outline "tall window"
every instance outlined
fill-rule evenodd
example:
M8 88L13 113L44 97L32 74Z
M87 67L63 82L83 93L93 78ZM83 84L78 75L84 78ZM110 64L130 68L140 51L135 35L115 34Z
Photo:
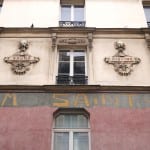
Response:
M67 84L86 84L87 80L86 73L86 58L85 51L83 50L61 50L60 52L59 50L59 54L58 71L58 78L57 83L60 84L62 83Z
M88 116L85 112L83 113L79 111L77 111L71 112L73 111L63 112L63 111L55 117L55 121L53 131L54 135L53 136L53 150L89 150L89 141L89 125L88 120L89 120Z
M84 21L84 6L81 6L75 5L76 6L72 5L61 5L61 21Z
M147 23L150 28L150 6L144 6L144 10L147 22Z
M65 27L84 27L85 25L84 9L84 5L85 1L83 0L62 0L60 1L61 3L61 12L59 25Z

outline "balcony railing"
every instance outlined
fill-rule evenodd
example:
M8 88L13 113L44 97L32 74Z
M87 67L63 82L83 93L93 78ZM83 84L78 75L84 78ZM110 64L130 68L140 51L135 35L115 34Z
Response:
M85 27L85 21L59 21L59 26L62 27Z
M68 76L66 75L60 75L56 77L57 83L57 84L62 85L86 85L88 80L88 77L83 75Z
M150 27L150 22L147 22L149 29Z

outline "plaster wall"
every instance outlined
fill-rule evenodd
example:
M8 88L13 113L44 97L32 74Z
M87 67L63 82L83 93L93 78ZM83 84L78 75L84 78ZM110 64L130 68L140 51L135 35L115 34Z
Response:
M96 0L86 0L85 3L85 17L86 25L87 27L108 28L134 28L147 27L147 25L141 0L100 0L102 1ZM55 27L59 26L60 12L60 1L58 0L32 0L28 1L24 0L5 0L2 8L0 14L0 26L5 27L30 27L32 23L33 23L35 27Z
M111 38L106 38L104 39L100 38L94 39L93 56L93 72L94 84L107 85L121 85L134 86L132 85L139 86L149 86L150 84L149 76L150 74L149 64L150 62L150 52L147 46L145 39L139 38L131 38L133 39L123 37L119 39L118 40L116 36ZM119 73L115 71L113 64L108 64L104 62L104 58L114 56L117 52L117 51L114 46L114 43L119 40L123 41L126 45L126 50L123 52L127 55L140 58L141 60L140 64L133 65L133 70L130 75L126 76L122 76L118 74Z
M58 26L59 16L59 11L60 7L59 4L59 0L27 0L5 0L3 6L1 10L0 19L0 26L5 27L30 27L33 23L34 25L34 27L51 27Z
M96 0L86 0L86 25L89 27L109 28L114 28L118 27L125 28L132 28L147 27L145 16L141 0L100 0L102 1Z
M93 37L93 48L89 52L87 58L87 68L89 80L90 85L111 85L134 86L150 86L150 78L149 80L150 72L149 66L150 62L150 52L147 46L146 40L145 40L143 35L133 34L129 35L119 34L121 35L115 34L95 34ZM58 66L58 57L57 46L55 50L52 50L51 35L49 34L17 34L12 36L11 34L1 34L0 43L0 53L1 51L0 60L0 66L1 70L0 79L0 84L3 85L51 85L56 83L56 79ZM19 42L23 39L29 40L29 47L27 51L30 55L41 58L37 64L32 64L29 71L28 71L23 75L17 75L11 71L11 64L4 63L4 57L8 57L19 51L18 46ZM123 41L126 45L126 49L124 53L130 56L141 58L141 62L139 64L133 65L133 70L130 75L126 76L122 76L118 74L115 70L113 65L104 62L104 58L114 56L117 52L114 46L114 43L119 40ZM85 35L78 34L73 36L80 37L84 37ZM65 37L67 34L61 34L61 37ZM58 33L58 37L60 36ZM68 35L67 37L72 35Z
M150 131L149 127L150 121L149 112L150 114L150 108L144 109L128 109L97 107L86 109L89 111L90 115L91 146L91 150L123 150L142 150L140 149L149 150L150 148L149 142L150 136ZM46 106L48 107L33 107L29 108L25 107L19 108L0 108L0 149L5 150L21 150L25 149L30 150L36 149L41 150L52 150L52 139L53 117L53 112L57 109Z

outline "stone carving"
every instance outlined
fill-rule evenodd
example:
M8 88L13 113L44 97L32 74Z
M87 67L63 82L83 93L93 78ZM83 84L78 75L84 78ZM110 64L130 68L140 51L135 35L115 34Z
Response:
M78 38L63 38L58 40L58 45L87 45L87 40L86 39Z
M21 51L17 52L11 56L9 57L5 57L4 60L6 63L10 63L12 66L11 68L14 73L18 75L22 75L26 73L26 72L30 70L30 65L35 63L39 62L40 58L39 60L39 57L34 57L28 54L26 51L28 49L29 45L29 44L26 40L22 40L19 45L19 50Z
M52 49L55 50L56 45L57 37L56 33L52 33Z
M150 34L146 33L148 34L145 34L146 44L147 42L147 46L150 50Z
M121 41L117 41L119 42L115 42L115 47L118 51L114 56L110 57L108 57L104 58L104 61L109 64L112 64L114 67L115 71L119 73L120 75L124 76L128 76L133 70L133 65L138 64L139 64L141 60L140 59L140 58L130 56L125 54L124 52L125 48L125 44Z
M92 33L88 33L88 40L89 46L88 44L90 50L91 49L93 48L93 34Z

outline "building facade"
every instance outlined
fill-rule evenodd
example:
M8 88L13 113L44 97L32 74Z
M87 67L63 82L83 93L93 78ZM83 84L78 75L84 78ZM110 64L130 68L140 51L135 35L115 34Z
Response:
M0 77L0 149L5 150L111 150L149 150L150 127L150 71L149 67L150 61L150 31L149 27L150 9L150 0L62 0L0 0L0 66L1 70Z

